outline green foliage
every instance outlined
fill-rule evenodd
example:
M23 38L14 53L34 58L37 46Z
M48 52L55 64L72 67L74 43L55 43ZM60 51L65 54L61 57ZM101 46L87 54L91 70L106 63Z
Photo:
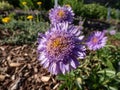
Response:
M111 9L111 14L110 14L113 19L120 19L120 16L119 16L120 15L120 12L119 12L117 14L116 9L113 8ZM118 15L117 15L118 14Z
M68 74L64 75L59 75L58 78L60 80L65 82L59 87L60 89L58 90L63 90L63 88L65 88L69 90L100 90L119 90L120 88L120 72L116 71L118 70L118 63L120 60L120 48L114 47L116 46L108 45L106 47L102 49L97 51L98 52L90 52L87 56L85 60L80 60L80 64L81 64L76 70L72 71ZM68 85L71 84L71 86Z
M13 9L13 6L8 3L9 2L1 1L0 4L0 10L8 10Z
M80 9L82 9L81 12L81 16L85 17L94 18L106 18L107 14L107 8L105 8L105 7L98 4L86 4Z
M93 4L85 4L81 7L81 10L79 10L79 13L82 17L87 17L87 18L95 18L95 19L106 19L107 18L107 12L109 12L107 11L108 10L107 7L101 5L93 3ZM120 18L119 15L120 15L120 12L118 12L117 14L116 9L113 8L111 9L110 16L111 16L111 18L113 18L113 19L119 19ZM118 15L117 15L118 14Z
M67 4L69 4L73 7L72 8L76 15L84 17L93 18L102 18L102 19L107 17L107 8L104 6L98 4L92 3L94 4L85 4L84 5L83 0L61 0L59 3L62 5Z
M50 25L46 22L41 22L37 23L39 22L30 21L26 20L27 21L17 20L19 21L13 20L9 23L4 25L1 25L1 27L2 29L0 30L5 30L6 28L7 32L9 32L11 34L8 38L8 36L4 36L4 37L1 41L2 44L23 44L27 43L28 44L35 42L37 38L38 34L38 32L42 32L41 33L45 32L45 30L47 30L49 26Z
M96 3L88 4L84 4L83 0L60 0L59 3L60 5L64 5L67 4L71 5L72 8L76 15L89 18L102 19L106 19L107 17L107 7L101 5ZM118 14L116 13L116 9L111 9L111 17L115 19L119 16L115 14Z
M61 85L60 90L64 90L62 89L67 88L70 90L71 90L74 84L73 80L74 82L74 76L75 76L71 71L71 73L64 75L59 75L57 78L57 79L65 81L64 84Z
M44 10L48 10L52 7L54 7L54 2L53 2L50 0L19 0L20 3L19 4L20 8L24 9L23 4L22 6L22 2L25 2L23 1L27 2L27 7L28 5L29 9L38 9L39 5L38 7L37 2L42 2L42 6L41 4L42 10L46 9ZM48 3L49 3L49 4L48 5Z
M48 10L49 10L54 7L54 0L41 0L39 1L43 2L42 7L43 9ZM59 1L60 0L58 0L58 1Z
M101 57L104 61L105 64L106 62L106 66L112 70L118 71L118 63L120 60L120 47L116 47L116 48L112 46L108 46L103 50L104 49L101 50L102 56Z
M120 40L120 32L117 32L113 37L118 40Z
M20 4L19 2L21 8L24 9L26 8L24 7L26 6L28 6L26 7L30 9L34 8L34 4L33 4L32 0L19 0ZM26 5L25 6L22 4L22 2L26 2Z
M60 5L64 5L69 4L72 8L76 15L80 15L82 11L81 10L83 9L81 9L83 6L83 0L60 0L62 1L58 3L60 3Z
M19 0L3 0L6 1L11 4L11 5L15 7L19 7Z

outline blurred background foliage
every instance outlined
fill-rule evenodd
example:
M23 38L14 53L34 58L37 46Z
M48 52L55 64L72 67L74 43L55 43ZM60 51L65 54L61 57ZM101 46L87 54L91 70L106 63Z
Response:
M31 33L29 31L30 27L34 32L34 28L36 31L34 33L27 36L23 37L21 33L21 35L14 34L12 37L4 40L3 38L3 43L6 42L23 43L27 43L27 39L29 41L28 37L33 37L31 41L34 40L35 40L36 37L35 37L38 31L42 31L41 32L46 30L46 22L46 20L48 24L49 22L48 15L48 10L54 7L54 0L0 0L0 9L1 13L0 18L1 31L5 29L6 27L6 30L10 30L10 32L12 32L17 29L19 30L17 31L22 30L24 32L26 32ZM101 0L102 1L96 0L58 0L59 5L63 5L70 4L77 18L78 17L82 17L83 19L85 18L100 19L107 20L108 15L108 8L111 4L112 6L110 14L111 18L116 20L120 19L120 12L117 8L117 5L115 5L120 3L120 1L118 0L105 0L107 1ZM34 25L30 26L29 20L26 20L27 15L29 15L30 14L34 16L34 19L36 21L31 23ZM1 19L7 16L11 18L11 22L6 24L3 24ZM28 14L22 13L17 13L13 11L15 10L24 10L22 11L27 13ZM27 9L28 11L26 12L24 8L25 8L22 4L22 2L26 2ZM42 2L41 6L40 4L40 8L39 10L39 5L38 7L37 2ZM26 38L26 41L22 41L21 38ZM34 11L34 10L38 10L38 11L30 13L27 12ZM115 37L119 38L119 35L115 34L117 35L113 37ZM38 23L38 22L39 21L40 23L40 27ZM43 14L42 11L45 11ZM17 39L12 39L12 38L16 38ZM39 18L40 20L37 19ZM19 36L19 40L18 38ZM5 13L2 13L3 12Z
M82 2L85 4L95 3L99 3L101 5L107 6L108 7L109 6L113 8L117 8L120 9L119 4L120 6L120 0L58 0L60 4L61 3L66 2L66 1L71 2L79 2L77 3ZM32 7L35 7L35 2L36 2L40 1L44 3L44 6L47 10L49 8L50 10L51 6L52 8L54 4L54 0L0 0L1 1L7 1L11 4L16 7L19 7L19 3L22 1L24 1L29 2ZM48 5L48 3L49 3L49 4Z
M3 0L9 2L11 4L15 7L23 8L21 4L21 2L25 1L26 3L27 1L28 5L31 9L35 9L38 8L37 2L40 2L38 1L42 2L42 8L46 10L49 10L52 6L53 8L54 2L53 4L53 0ZM48 5L48 3L49 3L49 4Z
M63 90L65 88L69 90L119 90L120 88L120 74L119 70L118 63L120 59L120 51L117 51L120 49L119 47L117 48L111 45L109 46L107 46L102 49L95 52L90 52L84 60L80 60L81 65L75 70L65 75L58 75L57 78L58 79L62 81L64 81L63 85L62 83L59 90Z
M119 8L120 4L120 0L58 0L59 5L70 4L72 7L76 15L79 16L91 18L100 19L105 19L107 18L108 8L109 7L111 7L111 14L110 12L111 18L116 19L120 19L120 12L119 10L120 6ZM54 0L0 0L0 11L1 9L6 10L7 8L7 10L12 8L13 7L20 9L24 9L23 5L21 4L23 1L27 2L27 5L31 11L32 10L38 9L39 5L38 7L37 2L41 1L42 2L41 9L42 10L47 10L47 11L52 8L54 7ZM1 1L7 2L3 4L4 3ZM9 2L9 6L8 4Z
M13 9L13 5L9 4L9 3L4 1L0 1L0 11L4 10L8 10Z
M0 35L1 33L0 40L1 38L0 44L10 44L17 45L26 44L30 44L34 43L37 39L38 33L39 32L43 33L44 32L47 30L48 30L49 26L49 23L47 22L42 21L38 22L34 21L26 20L25 21L21 19L20 21L20 19L18 20L12 19L9 23L3 24L0 25Z

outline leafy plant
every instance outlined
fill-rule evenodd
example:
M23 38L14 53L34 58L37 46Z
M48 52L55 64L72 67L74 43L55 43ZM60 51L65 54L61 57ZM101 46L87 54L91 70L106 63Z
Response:
M94 18L106 18L107 14L107 9L105 7L98 4L93 4L95 3L91 4L85 4L82 8L82 10L81 15L85 17Z
M29 9L38 9L39 5L38 7L37 2L42 2L41 6L42 10L45 10L43 9L48 10L53 7L54 7L54 2L50 1L52 0L47 1L49 0L19 0L20 3L19 4L20 8L24 9L23 8L22 2L27 2L27 7L28 5ZM49 3L49 4L48 5L48 3Z
M9 2L1 1L0 4L0 10L8 10L13 9L13 6L8 3Z
M33 4L32 0L19 0L20 4L19 2L21 8L24 9L30 9L34 8L34 4ZM23 5L23 2L26 2L26 5Z
M81 9L83 6L83 0L63 0L59 2L61 6L62 5L69 4L72 8L76 15L81 15L79 14L83 11L80 11L83 9Z
M60 75L58 76L58 80L64 81L62 85L61 85L59 90L62 90L66 88L69 90L86 90L84 89L91 90L116 90L120 89L120 74L117 70L117 65L120 59L119 55L120 55L119 49L114 46L110 45L109 45L104 48L95 52L89 52L85 60L80 60L81 65L75 70L70 72L69 74L64 75ZM112 54L115 53L116 51L116 54Z
M120 40L120 33L118 33L120 32L116 33L113 37L118 40Z
M35 42L37 37L38 33L39 32L43 33L49 26L50 25L46 22L39 22L39 23L32 21L33 22L26 20L28 21L17 20L19 21L13 20L11 22L5 25L1 25L3 31L5 28L11 35L6 36L3 38L1 43L5 44L5 43L9 44L7 43L12 44L22 44L27 43L27 44Z

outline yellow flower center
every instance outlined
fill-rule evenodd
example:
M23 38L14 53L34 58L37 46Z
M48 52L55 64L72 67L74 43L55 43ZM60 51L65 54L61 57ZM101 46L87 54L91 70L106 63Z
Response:
M30 20L34 18L32 17L34 16L30 15L26 18L29 19L30 19Z
M47 51L53 54L57 54L58 55L60 53L64 52L66 49L67 48L69 47L69 43L68 40L63 37L58 37L52 40L48 41L47 46Z
M10 22L10 18L8 17L6 17L2 19L3 24L4 23L6 23Z
M62 18L63 17L65 16L65 12L63 10L59 10L58 12L58 16Z
M52 46L56 48L57 47L61 46L62 42L61 44L61 38L58 38L54 40L52 44Z
M57 32L53 34L51 38L47 41L46 47L46 51L49 55L49 56L53 58L53 57L56 58L61 58L62 56L70 54L74 47L74 43L75 43L72 38L73 37L66 36L64 35L60 36L56 36L56 34Z
M37 2L38 5L41 5L43 3L41 2Z
M72 7L68 4L64 5L67 7Z
M59 37L57 38L52 41L48 42L47 46L53 48L57 48L61 49L67 45L68 44L62 43L66 41L64 38L60 37Z
M95 43L99 42L98 41L97 37L95 37L91 40Z
M26 2L22 2L22 5L26 5L28 3Z

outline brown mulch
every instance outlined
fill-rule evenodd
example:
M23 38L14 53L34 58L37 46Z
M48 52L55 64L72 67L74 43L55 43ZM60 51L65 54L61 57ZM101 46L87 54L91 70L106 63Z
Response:
M120 40L111 40L112 45L117 46L115 47L120 47Z
M51 75L46 69L42 68L42 67L37 59L36 46L32 46L28 45L17 46L3 45L4 46L0 46L0 90L56 90L58 87L60 83L55 78L55 76Z
M118 39L112 38L114 37L109 36L108 39L109 42L110 40L110 44L119 48L120 46L120 40Z

